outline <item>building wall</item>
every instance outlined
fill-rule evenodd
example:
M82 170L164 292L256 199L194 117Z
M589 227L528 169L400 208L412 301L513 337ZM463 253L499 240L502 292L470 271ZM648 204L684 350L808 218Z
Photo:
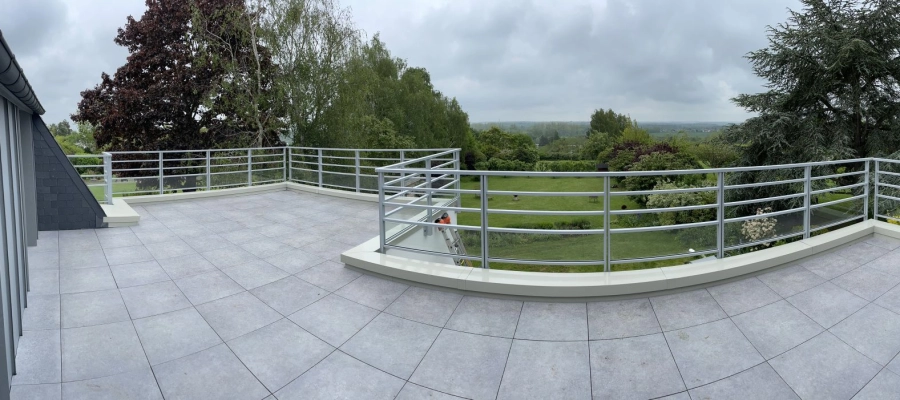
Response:
M63 230L90 229L104 227L103 221L104 213L101 207L52 136L40 117L34 116L32 127L36 189L37 230Z

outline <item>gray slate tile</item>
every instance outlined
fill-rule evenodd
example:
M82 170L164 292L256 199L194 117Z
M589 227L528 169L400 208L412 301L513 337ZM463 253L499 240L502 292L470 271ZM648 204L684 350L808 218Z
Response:
M282 279L291 275L272 265L261 260L254 260L247 262L241 263L235 266L223 269L222 271L245 289L250 290Z
M109 267L66 270L59 271L59 293L63 294L116 289L116 284L110 271Z
M296 249L293 247L269 238L262 238L262 239L254 241L243 243L238 246L257 257L261 258L273 256L291 251Z
M410 383L406 383L406 384L394 400L419 400L423 399L438 400L459 400L461 398L432 390L421 386Z
M886 274L878 271L867 266L863 266L831 281L835 284L868 301L873 301L900 283L900 276Z
M874 378L858 393L853 398L853 400L885 400L896 399L900 393L900 376L888 370L883 370Z
M337 399L354 399L391 400L396 396L404 385L404 381L374 368L340 352L334 352L325 359L303 375L274 394L279 400L324 399L328 398Z
M22 322L24 331L34 330L55 329L60 329L60 295L44 295L28 294L28 307L23 310Z
M690 390L691 397L698 400L713 399L777 400L796 400L800 399L793 391L766 362L750 369L708 385Z
M605 339L614 339L645 335L661 332L661 330L652 306L648 299L636 299L632 300L607 301L587 303L590 340Z
M731 321L727 319L680 330L665 333L666 338L685 383L689 389L707 384L748 369L764 361L764 359Z
M274 392L286 385L329 355L335 349L286 319L277 322L233 340L228 343L234 353L269 390Z
M881 366L855 351L828 332L823 333L809 341L769 361L769 363L795 392L803 399L849 399L881 370Z
M122 247L138 246L143 244L133 232L129 231L123 232L125 233L114 235L104 235L99 237L99 241L102 248L107 249Z
M197 253L194 249L181 239L173 238L174 240L162 242L146 244L145 246L152 256L157 260L184 256Z
M62 387L63 399L70 400L162 400L162 396L158 387L154 376L149 367L138 371L124 373L107 377L64 383Z
M383 310L399 297L410 286L386 279L369 275L364 275L338 290L335 293L350 300L378 310Z
M716 301L729 316L733 316L742 313L773 303L782 299L781 297L758 279L754 277L752 277L725 284L711 287L710 286L707 290Z
M137 246L121 247L106 249L104 251L109 265L131 264L139 262L153 261L153 255L142 245Z
M328 295L317 302L289 316L291 320L317 337L336 347L340 346L355 334L379 314L377 310L358 304L335 295Z
M847 344L871 359L883 365L888 364L900 351L900 316L876 305L870 304L831 328L830 332Z
M192 305L177 286L171 281L166 281L135 287L121 289L120 293L132 319L137 319L191 307Z
M588 346L588 342L550 342L514 340L510 352L497 399L539 399L562 398L583 399L591 398L591 372Z
M117 289L71 294L62 294L61 299L61 328L72 328L96 325L102 325L116 322L129 321L130 316Z
M228 341L272 323L282 318L281 314L272 309L248 292L244 292L196 306L197 310L223 340Z
M361 276L361 273L345 267L343 264L331 261L327 261L296 274L297 277L305 281L330 291L334 291L338 290Z
M384 311L386 312L407 319L439 327L443 327L449 319L463 297L459 294L417 287L411 287L405 292Z
M119 288L123 288L142 285L170 280L168 275L159 265L156 261L150 261L138 263L118 265L109 267Z
M866 240L865 239L865 243L875 246L884 248L892 251L900 247L900 240L886 236L877 234L872 237Z
M865 265L867 267L883 273L895 276L900 276L900 251L895 250Z
M269 306L285 316L292 314L327 295L327 291L293 276L290 276L285 278L251 290L250 292Z
M813 289L785 299L805 314L824 327L829 328L868 304L865 300L829 282Z
M219 271L210 272L191 276L175 280L174 282L189 300L195 305L202 304L238 293L245 291L242 287L236 283L223 273Z
M9 397L10 400L61 400L61 384L57 383L52 384L26 385L16 385L11 387Z
M60 270L29 270L30 288L29 295L59 295L60 291Z
M419 385L462 397L474 399L494 399L498 392L511 344L510 339L483 336L447 330L443 330L409 381Z
M788 297L812 288L821 284L827 280L811 272L802 266L796 265L760 275L757 278L771 288L777 293L783 297Z
M791 305L786 301L782 300L776 303L733 317L732 320L762 355L767 359L774 357L790 349L819 334L824 330L821 326Z
M200 255L195 254L186 256L162 260L158 261L159 265L164 269L171 279L177 279L219 270L215 266Z
M30 271L41 269L58 270L60 267L60 255L58 251L50 251L42 252L34 251L34 247L28 249L28 258L29 269ZM104 262L105 264L105 257Z
M512 338L515 333L523 303L520 301L486 298L471 296L465 296L460 302L445 327L453 330L484 335Z
M125 372L138 370L149 365L140 342L131 322L127 321L104 325L67 329L62 329L62 376L64 381L82 380L109 376Z
M181 310L167 313L146 318L135 320L134 325L151 365L156 365L189 355L213 347L223 342L196 310L191 308Z
M59 269L74 269L87 268L106 267L108 263L103 251L99 250L70 250L61 252L59 259Z
M602 399L611 398L653 398L667 395L686 390L685 386L665 339L661 333L651 335L619 339L594 341L590 342L590 355L594 397ZM647 384L650 380L654 384Z
M883 247L872 245L864 242L860 242L840 249L833 253L836 254L853 262L860 264L864 264L874 260L891 251Z
M861 264L847 260L835 254L830 253L823 255L817 256L803 262L799 265L829 281L830 280L858 268Z
M266 261L292 274L296 274L322 263L327 260L319 256L302 250L293 249L286 252L264 256Z
M270 393L264 387L226 346L224 344L175 360L152 367L165 399L208 399L227 400L262 399Z
M900 314L900 285L890 290L876 300L874 303L885 308L894 312Z
M16 374L12 378L12 385L55 383L61 382L61 346L59 330L26 331L19 339L16 357Z
M551 303L525 302L521 314L515 334L516 339L565 341L588 340L587 313L585 303Z
M390 374L406 379L411 375L440 332L440 328L396 317L382 313L339 348L344 352L364 362Z
M649 298L663 332L701 324L725 318L728 316L706 290L702 289L676 294Z
M234 247L229 247L229 248L214 250L202 253L200 254L218 268L223 269L258 259L258 258L242 249Z

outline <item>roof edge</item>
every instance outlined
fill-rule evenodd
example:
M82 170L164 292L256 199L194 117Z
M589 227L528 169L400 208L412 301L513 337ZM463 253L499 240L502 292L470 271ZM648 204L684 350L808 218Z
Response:
M45 114L45 111L24 74L3 35L2 30L0 30L0 84L33 112L39 115Z

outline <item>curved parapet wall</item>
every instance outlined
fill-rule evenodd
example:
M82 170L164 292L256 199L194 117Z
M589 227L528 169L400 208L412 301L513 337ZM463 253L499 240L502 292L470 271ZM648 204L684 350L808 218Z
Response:
M585 273L542 273L498 270L464 267L443 263L425 261L393 254L383 254L378 251L380 238L375 238L342 254L341 260L348 265L378 274L413 282L476 293L545 298L564 298L575 299L633 295L677 289L708 284L758 272L790 263L872 235L877 234L900 239L900 226L878 221L870 220L811 238L764 250L702 263L632 271Z

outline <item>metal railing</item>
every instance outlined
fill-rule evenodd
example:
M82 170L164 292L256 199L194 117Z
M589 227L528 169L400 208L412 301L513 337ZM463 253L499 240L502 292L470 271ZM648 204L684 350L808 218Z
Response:
M870 176L874 176L875 208L875 217L900 222L900 214L891 214L896 207L887 205L888 201L900 203L900 161L869 158L773 166L667 171L601 172L547 172L463 171L455 164L440 159L450 153L442 152L376 169L379 176L381 251L397 250L473 262L486 269L493 265L506 269L542 270L537 267L569 271L588 270L605 272L673 265L740 254L806 238L870 218ZM411 240L408 232L420 227L427 236L433 228L457 229L469 253L461 255L437 245L421 245L428 240ZM627 190L626 181L644 178L661 181L692 181L696 183L659 189ZM445 211L457 214L453 224L440 224L434 219ZM636 202L669 195L668 206L653 206L656 202ZM556 190L553 179L569 180L566 191ZM425 181L411 186L407 180L387 176L419 177ZM874 162L875 174L869 170Z
M292 182L325 188L375 194L378 190L375 168L442 151L447 149L361 149L294 147L283 147L125 152L105 152L99 155L79 155L67 156L100 203L112 204L113 197L202 191L251 186L282 182ZM457 150L454 157L460 156Z

